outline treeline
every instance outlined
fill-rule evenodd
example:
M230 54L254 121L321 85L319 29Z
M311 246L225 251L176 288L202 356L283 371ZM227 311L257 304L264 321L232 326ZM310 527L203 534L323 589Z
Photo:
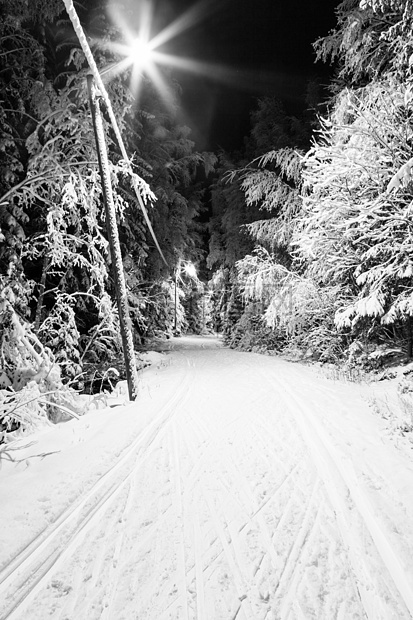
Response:
M112 75L106 86L136 173L146 184L143 189L152 226L167 261L165 266L149 233L104 110L104 120L133 331L137 348L147 336L172 333L175 321L175 280L177 284L177 329L201 331L208 326L222 332L228 345L249 350L283 351L324 361L352 360L361 352L367 359L370 346L387 345L412 354L413 274L411 215L412 207L412 9L410 0L345 0L337 6L337 28L314 44L317 60L335 64L335 74L326 97L315 84L308 85L307 112L300 119L287 114L280 102L265 97L251 114L251 130L241 153L196 153L189 129L178 122L179 85L165 73L175 104L167 106L150 81L143 82L138 106L130 91L128 74ZM86 84L88 66L61 2L3 0L0 24L0 146L0 331L1 349L0 392L20 389L31 382L51 392L82 377L86 366L111 365L120 351L119 329L104 216L101 187ZM94 11L78 11L100 69L119 60L109 43L121 37L97 0ZM180 267L189 260L196 264L205 284L190 279ZM51 367L59 370L53 381Z
M354 361L358 358L373 365L381 349L392 347L412 356L413 274L412 171L413 111L412 72L413 68L412 5L410 0L346 0L337 5L337 28L314 44L318 61L333 62L336 68L327 99L312 107L316 116L300 119L288 117L277 103L269 99L261 101L252 118L252 130L243 155L230 162L224 155L220 160L221 175L213 190L213 214L209 262L215 269L216 324L222 327L228 344L248 350L274 350L325 361Z
M60 369L59 379L48 386L52 389L80 378L86 365L111 366L120 352L119 325L104 216L101 186L86 80L88 65L61 1L25 0L3 0L1 8L0 31L0 205L0 388L18 390L35 377L40 384L53 366ZM151 223L168 264L164 264L145 223L105 110L103 114L133 330L137 347L148 336L173 332L175 317L175 272L182 258L199 264L205 257L203 216L205 183L201 183L213 169L216 159L212 153L196 153L189 128L178 124L179 86L166 72L163 79L169 84L169 106L150 82L144 78L138 103L129 89L130 74L110 74L106 87L136 174L143 180L142 190ZM110 44L122 36L106 18L105 2L94 2L95 11L78 11L100 70L119 61ZM177 328L199 327L202 290L184 275L177 279ZM184 312L183 287L188 288L192 312ZM45 364L49 371L40 371Z

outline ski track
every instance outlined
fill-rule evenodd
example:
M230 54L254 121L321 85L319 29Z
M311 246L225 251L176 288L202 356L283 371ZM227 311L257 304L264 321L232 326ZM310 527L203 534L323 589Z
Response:
M292 381L273 372L268 360L215 348L207 340L190 352L171 344L173 362L181 369L182 378L173 395L148 427L132 441L114 466L10 563L0 575L0 620L234 620L406 620L413 618L413 589L383 524L377 517L350 463L338 453L304 395L298 395ZM334 402L334 391L327 395Z
M267 375L267 379L281 391L287 392L288 398L282 396L285 406L290 409L315 463L335 512L339 529L347 547L352 568L357 580L357 585L367 619L381 618L413 618L413 586L409 582L404 570L374 512L367 497L357 479L349 461L341 461L322 427L307 404L292 391L291 386L281 385L279 381ZM389 574L386 580L374 574L374 564L379 565L381 560ZM353 523L357 518L359 522L359 531L355 530ZM341 487L341 493L337 490Z
M170 424L180 403L188 397L193 373L187 370L168 404L160 411L155 419L132 443L113 467L108 470L80 500L63 512L49 528L34 540L0 573L0 620L12 620L23 612L41 589L50 576L82 542L88 530L92 529L108 505L113 505L124 488L139 467L149 456L154 443Z

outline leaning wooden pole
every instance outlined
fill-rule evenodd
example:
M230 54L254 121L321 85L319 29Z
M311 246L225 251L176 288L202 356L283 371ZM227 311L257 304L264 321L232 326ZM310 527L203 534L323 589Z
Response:
M104 85L78 16L74 7L73 0L63 0L67 12L72 24L93 76L105 103L107 112L109 116L115 136L127 169L130 175L131 183L146 223L156 247L165 265L169 266L162 252L155 234L146 208L142 196L142 187L144 187L147 195L152 200L156 200L155 195L151 192L149 187L144 180L140 178L133 172L132 165L127 153L113 109L107 92Z
M90 106L95 137L105 210L108 239L111 256L119 318L129 396L130 400L135 400L138 392L138 382L128 301L120 244L110 175L109 164L99 100L98 91L94 83L92 75L88 75L87 80Z
M173 332L176 337L177 334L177 285L178 273L178 269L177 267L175 271L174 282L174 328Z

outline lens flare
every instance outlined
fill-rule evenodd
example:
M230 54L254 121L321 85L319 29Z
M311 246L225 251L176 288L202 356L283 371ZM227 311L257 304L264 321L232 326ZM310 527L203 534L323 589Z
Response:
M165 67L185 72L246 91L254 92L260 89L273 87L283 77L270 72L239 68L233 68L217 63L201 61L170 53L170 49L173 45L173 40L190 30L218 11L222 10L228 0L201 0L163 28L161 22L165 17L159 7L154 15L154 0L110 0L108 7L109 17L123 38L123 43L112 42L106 46L113 53L122 59L102 71L102 75L108 73L112 77L121 73L126 69L131 68L130 88L138 101L143 76L147 75L167 105L173 105L174 96L160 68Z
M152 49L149 43L144 41L137 37L130 46L133 63L139 65L143 68L151 62L152 58Z
M112 52L124 59L101 71L102 75L107 73L112 77L119 74L128 68L132 68L130 85L134 96L138 99L143 75L147 75L167 104L173 104L173 95L159 67L168 67L224 80L231 71L212 63L204 63L171 54L165 51L171 41L204 20L209 15L217 11L225 0L202 0L190 8L158 32L153 32L160 21L159 15L155 16L153 10L154 3L150 0L127 0L123 3L113 0L109 3L108 10L111 20L123 37L123 43L112 42L106 46Z

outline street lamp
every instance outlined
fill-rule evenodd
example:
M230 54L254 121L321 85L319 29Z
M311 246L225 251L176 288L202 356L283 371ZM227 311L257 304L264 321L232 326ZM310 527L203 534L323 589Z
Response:
M182 261L180 258L175 271L174 280L174 335L178 335L177 322L177 288L178 278L182 272L184 272L193 279L197 279L197 273L196 268L191 261Z
M90 105L95 136L105 209L108 238L112 261L123 349L129 396L131 400L135 400L138 392L138 386L136 364L124 272L122 259L111 183L108 157L100 108L99 99L103 98L119 146L127 169L130 173L133 186L144 217L160 254L166 263L152 228L141 194L143 185L148 189L147 196L152 194L145 182L135 176L107 93L72 0L64 0L65 6L91 71L87 79ZM99 92L94 84L95 79Z

